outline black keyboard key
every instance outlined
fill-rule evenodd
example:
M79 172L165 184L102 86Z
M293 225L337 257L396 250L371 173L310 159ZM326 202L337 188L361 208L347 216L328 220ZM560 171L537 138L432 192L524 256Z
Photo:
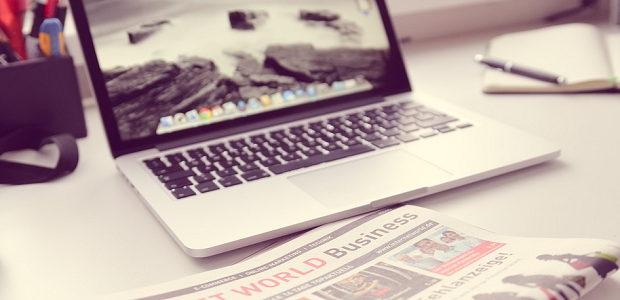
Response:
M402 125L406 125L415 124L418 120L414 117L402 117L398 119L395 121Z
M245 172L257 169L259 168L256 164L251 162L244 165L239 166L239 169L244 172Z
M212 175L207 173L208 174L202 174L193 176L193 179L198 183L202 183L212 181L216 178Z
M205 164L202 160L198 159L191 159L193 160L188 160L186 163L187 166L191 168L192 167L197 167Z
M400 144L400 141L394 138L387 138L389 139L385 139L377 140L373 141L372 144L380 148L384 148L397 145Z
M401 133L401 130L397 128L391 128L383 131L380 133L386 136L393 136L397 135Z
M336 151L342 149L342 148L335 144L329 143L331 144L324 145L323 148L324 149L331 152L332 151Z
M303 140L301 136L297 135L289 135L287 138L288 141L292 143L297 143L302 141Z
M169 167L167 167L156 169L152 169L152 172L157 176L171 173L179 171L183 171L183 168L179 165L173 165Z
M445 115L444 113L427 107L421 106L417 108L420 112L429 113L439 116L441 116Z
M238 140L233 140L229 142L231 148L240 150L241 149L248 146L244 139L236 139Z
M364 136L363 139L367 141L371 141L371 142L382 138L382 136L380 134L376 133L372 133Z
M415 109L411 108L413 109L408 109L400 111L399 114L403 116L411 117L416 115L419 114L419 111Z
M333 151L327 154L319 155L312 156L306 159L294 161L287 164L280 164L274 165L269 167L269 170L276 174L280 174L286 172L294 170L311 166L318 164L335 160L355 155L361 154L367 152L372 151L375 149L367 145L361 144L360 145L356 145L344 150Z
M419 137L417 134L409 133L404 133L395 137L397 138L403 142L409 142L414 141L419 139Z
M209 147L208 147L211 153L212 152L214 154L221 154L229 150L226 146L225 144L221 143L219 144L210 145Z
M284 130L276 130L278 131L274 131L270 132L270 137L276 140L280 140L280 141L286 138L286 133L285 135Z
M421 106L420 105L414 102L410 101L406 101L399 103L399 106L403 109L409 109L417 107Z
M240 165L239 164L237 161L233 160L225 160L223 161L219 161L218 164L222 167L220 168L226 169L230 169L234 166Z
M449 123L447 122L457 121L457 119L449 116L442 116L440 117L439 117L427 120L419 121L417 124L420 126L425 128L430 127L436 126L442 124Z
M213 171L218 171L219 169L214 165L204 165L196 167L197 170L202 173L209 173Z
M301 149L294 145L284 144L281 146L281 148L284 152L289 153L295 152Z
M434 119L435 117L436 119L436 115L429 113L421 112L413 116L420 121L425 121Z
M250 171L249 171L241 175L247 182L252 181L270 176L266 171L258 169Z
M184 186L182 187L173 189L171 191L175 198L180 199L191 196L195 195L195 192L188 186Z
M188 155L192 158L197 159L201 157L207 156L207 154L203 149L199 148L198 149L194 149L190 150L187 151Z
M240 184L243 182L235 176L233 175L234 176L230 176L224 177L218 180L218 181L221 185L225 187L229 187L235 185Z
M269 158L277 156L280 154L279 152L275 150L270 150L264 149L260 151L260 155L261 154L267 158Z
M240 159L247 164L252 163L260 159L258 156L250 154L243 154L239 156Z
M250 141L255 144L262 144L268 141L265 135L261 134L258 135L255 135L250 137Z
M242 153L242 151L238 149L231 149L226 152L224 153L226 153L232 158L234 158L240 156Z
M192 184L188 178L183 178L172 181L170 181L165 183L166 188L170 190L181 188L183 187L192 185Z
M348 147L349 147L360 144L360 142L358 140L354 139L348 139L341 142Z
M283 143L281 141L277 140L270 140L265 144L271 147L272 148L277 148L283 145Z
M321 152L313 148L309 148L309 149L301 151L303 152L301 153L308 157L311 156L322 154Z
M403 116L401 114L393 113L394 114L390 114L383 117L386 121L390 121L397 120Z
M375 132L375 129L369 124L365 123L364 124L360 124L361 126L358 130L364 133L369 134Z
M182 170L184 171L179 171L166 174L165 174L158 176L161 182L167 182L178 179L183 178L187 178L187 177L195 175L195 172L191 170Z
M166 155L166 157L171 164L178 164L184 161L186 161L186 158L180 153L174 153L176 154L172 154Z
M143 161L149 169L158 169L165 168L166 166L164 162L159 158L155 158L146 160Z
M225 170L216 171L216 174L221 177L225 177L237 174L237 172L233 169L223 169Z
M421 137L426 138L434 136L435 136L439 133L436 131L430 131L432 132L428 132L420 134Z
M208 160L212 162L216 162L228 160L227 159L223 154L213 154L208 156Z
M417 124L411 123L413 124L401 125L399 128L404 131L406 132L410 132L415 131L420 129L420 128Z
M315 140L309 141L311 140L304 140L299 143L304 146L309 148L313 148L319 145Z
M260 161L260 162L263 166L267 167L277 164L281 163L277 160L277 159L269 157L265 159Z
M358 136L360 136L360 134L353 130L342 130L336 135L339 137L345 137L349 139L352 139Z
M220 189L219 188L214 182L210 181L206 182L204 182L197 185L195 187L199 192L203 193L210 192L216 190Z
M382 111L387 114L397 112L401 109L400 108L398 105L387 105L382 107Z
M288 154L281 155L281 158L286 161L291 161L296 160L301 158L298 154L294 153L286 153Z

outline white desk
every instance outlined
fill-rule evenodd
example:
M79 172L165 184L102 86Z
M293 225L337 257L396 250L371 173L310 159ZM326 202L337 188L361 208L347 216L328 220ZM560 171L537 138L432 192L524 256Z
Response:
M483 95L480 90L480 67L472 61L472 55L483 50L485 41L502 31L494 30L485 33L431 41L404 47L415 89L448 99L457 104L529 131L556 142L563 147L563 154L558 160L417 200L414 204L433 209L495 232L509 235L539 237L582 237L611 239L619 242L620 190L618 175L620 168L620 117L620 94L538 95ZM71 175L50 183L21 186L0 186L0 299L88 299L87 295L107 293L154 284L230 264L267 243L210 258L198 259L186 256L123 181L116 170L108 150L97 109L88 107L86 114L89 136L79 141L81 159L77 170ZM612 300L620 296L620 275L615 274L583 299ZM12 156L23 159L33 156L32 152L23 152Z

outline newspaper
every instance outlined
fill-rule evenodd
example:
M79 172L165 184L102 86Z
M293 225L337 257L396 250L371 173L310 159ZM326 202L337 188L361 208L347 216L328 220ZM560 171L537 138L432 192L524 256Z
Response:
M308 300L377 299L447 300L451 299L500 300L561 300L576 299L587 293L617 270L620 244L612 241L588 239L552 239L509 237L492 233L430 210L406 204L397 208L387 209L318 227L274 249L239 264L148 287L105 296L100 299L180 300L281 299Z

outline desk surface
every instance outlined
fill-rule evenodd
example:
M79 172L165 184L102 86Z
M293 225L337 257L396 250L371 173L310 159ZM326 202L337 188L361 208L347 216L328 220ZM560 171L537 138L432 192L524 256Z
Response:
M617 219L620 214L620 187L617 174L620 169L620 137L615 130L620 129L620 94L530 95L484 95L480 88L481 67L473 62L472 55L483 50L485 41L503 31L496 29L487 32L408 44L403 47L414 88L446 99L456 104L539 135L560 144L564 152L557 160L417 200L413 204L433 209L494 232L509 235L535 237L579 237L611 239L620 242ZM81 160L77 169L73 174L51 183L22 186L0 186L0 299L47 299L88 298L87 295L107 293L154 284L228 265L268 244L263 243L211 258L199 259L185 255L125 183L117 171L108 150L98 112L95 108L87 108L86 115L89 137L79 140ZM614 275L583 299L612 300L620 295L620 275ZM28 159L35 156L32 151L13 154L15 159ZM536 25L527 25L509 30L525 29ZM55 154L50 149L47 154L51 160Z

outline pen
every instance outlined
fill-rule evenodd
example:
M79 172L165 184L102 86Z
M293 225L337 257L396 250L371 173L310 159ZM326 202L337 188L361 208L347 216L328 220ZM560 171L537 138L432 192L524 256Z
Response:
M56 57L66 55L66 51L63 34L63 28L61 22L56 18L50 18L43 21L39 31L39 47L42 53L47 57Z
M473 59L478 62L486 65L490 67L500 69L505 72L511 73L527 77L539 80L556 84L566 84L567 80L565 76L553 74L548 72L539 70L525 66L513 63L513 62L487 56L480 54L476 54Z
M0 58L2 59L1 63L4 65L4 64L8 64L8 62L13 62L21 60L21 58L13 49L10 44L10 42L7 35L3 32L1 28L0 29Z
M47 2L45 8L45 18L52 18L56 16L56 10L59 0L47 0Z
M24 42L24 38L22 32L23 27L24 15L28 8L28 0L0 0L0 27L8 37L12 49L19 55L20 59L26 58L26 54Z

